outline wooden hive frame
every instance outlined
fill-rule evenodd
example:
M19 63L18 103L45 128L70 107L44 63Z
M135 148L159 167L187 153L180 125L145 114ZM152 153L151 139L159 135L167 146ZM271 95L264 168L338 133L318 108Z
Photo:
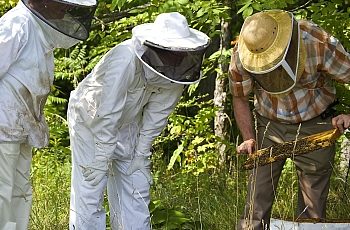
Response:
M286 159L286 158L304 154L320 149L328 147L334 144L337 139L341 134L338 129L333 129L298 139L278 144L265 148L258 150L254 153L249 156L243 165L243 169L249 170L254 168L258 166L262 166L277 161Z

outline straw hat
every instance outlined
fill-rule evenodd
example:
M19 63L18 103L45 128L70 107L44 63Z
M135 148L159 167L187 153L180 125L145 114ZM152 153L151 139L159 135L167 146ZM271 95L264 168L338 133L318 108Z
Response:
M242 27L238 42L238 52L240 60L244 68L248 71L256 73L267 70L273 67L282 60L284 54L292 35L292 23L293 17L291 13L280 10L271 10L257 13L247 18Z

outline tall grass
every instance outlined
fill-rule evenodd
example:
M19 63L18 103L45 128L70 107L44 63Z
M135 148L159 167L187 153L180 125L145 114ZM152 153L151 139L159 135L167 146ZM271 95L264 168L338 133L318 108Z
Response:
M30 229L41 230L59 230L68 229L70 182L70 163L68 159L63 160L59 158L59 154L51 153L45 150L36 151L33 158L32 167L33 203L30 221Z
M240 170L237 166L230 170L224 169L218 169L204 172L196 175L189 173L183 173L179 170L167 171L166 166L156 161L153 168L154 176L154 184L151 191L153 202L151 206L152 213L153 229L183 229L234 230L237 221L243 210L246 194L247 172ZM34 155L32 164L33 204L31 216L31 230L59 230L68 229L70 178L70 162L69 157L61 158L50 149L37 150ZM295 210L297 198L297 177L291 161L287 161L277 189L278 193L273 207L272 216L276 218L291 219L295 216ZM329 193L327 214L329 219L347 219L350 212L349 188L339 172L336 160L333 175L331 179L331 188Z

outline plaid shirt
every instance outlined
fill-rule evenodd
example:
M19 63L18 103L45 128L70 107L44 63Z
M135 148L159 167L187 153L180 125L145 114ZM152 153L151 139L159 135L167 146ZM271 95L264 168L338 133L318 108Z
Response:
M254 104L257 112L261 115L272 120L288 123L297 123L311 119L319 115L335 100L336 94L332 81L333 80L343 83L350 83L350 57L338 40L311 22L303 20L299 22L302 33L302 37L306 52L305 69L295 86L288 94L280 96L274 96L263 90L259 85L255 83L246 70L245 71L238 57L237 45L233 50L230 67L230 89L233 96L246 96L253 91L255 95Z

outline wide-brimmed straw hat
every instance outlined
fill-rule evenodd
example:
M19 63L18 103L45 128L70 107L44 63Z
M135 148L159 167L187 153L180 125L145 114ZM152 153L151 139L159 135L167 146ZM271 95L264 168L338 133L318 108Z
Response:
M142 42L147 40L148 41L163 47L181 49L195 49L199 47L208 45L210 41L209 37L205 34L195 29L190 28L185 17L177 12L171 12L169 13L163 13L157 16L154 23L147 23L139 25L133 28L132 32L133 36L137 37Z
M247 18L242 27L238 42L238 51L240 60L244 68L248 71L256 73L265 71L270 69L280 62L283 58L285 51L288 47L292 34L293 28L292 24L293 16L291 13L281 10L270 10L257 13Z

